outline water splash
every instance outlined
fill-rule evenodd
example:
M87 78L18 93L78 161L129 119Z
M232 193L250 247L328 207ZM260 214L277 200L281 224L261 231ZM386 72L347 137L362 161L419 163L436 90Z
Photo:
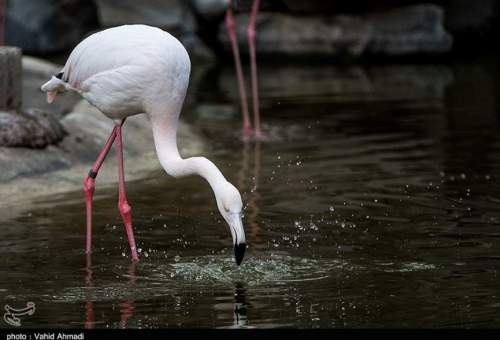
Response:
M179 280L205 284L214 283L225 283L244 282L249 285L254 285L271 282L294 282L318 280L328 278L337 271L344 270L353 271L354 267L343 260L333 259L326 260L296 257L274 253L270 255L248 258L239 268L234 264L234 260L225 256L216 255L192 258L186 257L177 262L162 266L161 270L149 278L153 280Z
M269 284L279 285L331 279L335 280L356 275L363 275L374 270L389 273L401 273L435 269L436 265L425 263L415 262L399 263L375 261L374 266L370 266L354 264L344 259L320 259L291 256L285 253L263 253L256 256L248 257L244 263L238 267L232 258L225 255L216 255L196 257L177 257L172 263L142 262L137 265L137 271L132 275L121 266L111 265L104 267L100 267L100 276L105 276L106 280L95 286L83 286L71 287L56 295L45 295L44 299L58 302L91 301L108 301L133 297L137 299L168 295L176 292L182 287L199 291L211 290L215 288L230 287L242 283L246 286L263 286Z

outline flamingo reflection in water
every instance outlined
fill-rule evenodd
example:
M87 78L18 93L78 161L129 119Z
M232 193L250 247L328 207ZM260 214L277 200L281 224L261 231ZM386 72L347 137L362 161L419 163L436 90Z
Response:
M261 165L261 146L260 141L256 141L252 144L247 142L243 142L242 155L242 162L241 169L238 174L238 186L242 189L247 205L245 214L247 223L247 236L253 243L255 247L262 243L259 233L260 232L259 219L260 208L258 204L261 197L259 192ZM251 153L253 150L253 161L251 158ZM249 168L253 162L253 169Z
M119 328L127 328L127 321L134 315L135 309L135 300L131 294L128 298L119 304L120 308L120 319ZM95 325L94 302L92 297L88 296L85 305L85 318L84 329L93 329ZM92 291L94 287L94 281L91 258L90 254L87 254L86 259L86 267L85 286L88 291ZM127 283L127 288L130 290L135 287L136 277L135 273L136 269L136 262L132 261L128 267L127 272L127 276L129 279Z

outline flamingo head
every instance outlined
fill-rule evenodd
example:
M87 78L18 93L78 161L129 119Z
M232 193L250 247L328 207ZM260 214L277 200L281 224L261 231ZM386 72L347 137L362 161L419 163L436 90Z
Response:
M61 79L63 74L61 71L57 76L52 76L50 80L41 86L41 90L47 93L47 101L48 103L52 103L58 92L65 92L70 89L69 88L69 84L65 82Z
M245 236L242 220L242 205L243 207L241 196L238 190L230 183L226 182L218 193L217 198L217 203L219 211L229 226L232 237L234 249L235 258L237 265L240 265L243 259L245 251L247 246Z

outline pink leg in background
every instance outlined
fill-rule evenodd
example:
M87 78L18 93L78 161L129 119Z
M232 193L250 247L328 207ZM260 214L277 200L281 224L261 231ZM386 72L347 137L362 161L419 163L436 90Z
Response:
M88 255L91 251L92 235L92 218L93 200L93 196L95 188L95 179L101 166L110 150L116 137L116 133L117 127L115 126L112 131L107 141L99 155L88 174L84 180L84 188L86 208L86 224L87 228L86 241L86 252Z
M226 20L225 20L228 31L229 36L236 69L236 73L237 77L239 93L241 101L241 106L243 118L243 131L244 137L249 137L253 133L250 121L249 116L248 106L243 73L239 49L237 40L236 29L236 23L234 17L231 7L226 11Z
M123 159L122 130L123 119L121 124L116 124L117 150L118 171L119 181L118 185L119 193L119 198L118 207L124 222L129 243L131 251L132 258L135 262L139 260L137 253L132 224L132 210L130 205L128 204L126 196Z
M255 139L261 139L260 118L259 101L257 72L256 53L255 42L256 34L255 25L260 3L260 0L254 0L252 6L251 14L249 19L249 23L247 29L247 33L249 49L251 65L251 75L252 97L254 119Z

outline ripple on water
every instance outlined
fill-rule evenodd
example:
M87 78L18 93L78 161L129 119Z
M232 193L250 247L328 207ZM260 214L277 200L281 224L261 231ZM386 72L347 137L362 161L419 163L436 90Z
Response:
M344 259L320 259L299 257L286 254L273 253L249 257L240 267L236 266L233 259L225 255L215 255L209 256L176 258L176 262L170 263L158 263L154 258L149 262L142 262L138 264L133 272L121 266L111 265L108 271L107 280L100 280L100 285L70 287L58 295L45 296L48 299L63 302L92 300L97 301L107 301L132 296L136 298L148 298L170 294L177 294L180 290L195 289L200 291L228 287L243 283L247 286L254 286L274 284L279 285L294 282L304 282L340 278L346 273L362 275L375 270L387 273L400 273L435 269L435 265L416 262L401 263L385 262L375 262L374 266L365 264L360 265L351 263Z
M194 258L185 258L181 261L164 266L162 271L151 278L161 280L187 280L192 282L211 283L227 283L244 282L249 285L254 285L271 282L311 281L324 279L341 270L354 270L353 266L341 259L332 259L326 260L297 257L279 254L272 254L267 256L249 257L239 268L234 264L234 260L225 256L209 256Z
M394 273L398 272L402 273L407 272L412 272L426 270L432 270L437 268L434 264L417 262L409 262L396 264L392 262L378 262L377 265L379 270L389 273Z

